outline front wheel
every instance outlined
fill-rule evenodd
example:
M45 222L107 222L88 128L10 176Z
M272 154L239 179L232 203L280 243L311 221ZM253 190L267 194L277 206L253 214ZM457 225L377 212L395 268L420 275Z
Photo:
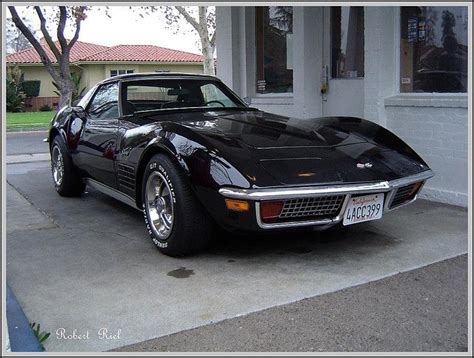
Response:
M196 198L189 185L188 180L175 164L165 155L157 154L149 161L144 173L142 187L142 197L144 217L148 232L153 242L161 252L167 255L177 257L192 254L202 250L209 244L212 232L212 223L205 210Z
M80 196L83 192L85 188L85 184L81 177L78 174L74 167L63 139L58 135L53 140L51 148L51 167L52 175L56 191L62 196L70 197L73 196Z

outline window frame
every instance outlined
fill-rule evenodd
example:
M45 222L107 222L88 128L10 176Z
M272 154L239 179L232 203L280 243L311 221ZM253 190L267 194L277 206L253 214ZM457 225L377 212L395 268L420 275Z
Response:
M114 77L127 74L131 74L135 73L135 70L133 69L109 69L110 77ZM119 71L126 71L122 74L120 74ZM114 75L112 75L112 72L116 72L116 74Z
M274 92L264 93L258 92L257 84L258 72L258 60L257 33L257 7L271 7L267 5L261 5L259 6L251 7L251 13L245 16L249 16L249 22L254 25L251 28L246 30L245 35L253 38L254 48L255 50L251 52L250 57L245 60L252 61L251 72L251 77L247 77L252 85L251 90L247 89L248 95L253 98L263 100L262 104L266 104L265 99L281 99L286 102L288 98L293 98L294 96L295 73L296 69L292 69L292 92ZM298 8L292 4L293 10L293 25L292 34L295 35L295 10ZM295 41L293 41L293 58L295 54ZM278 2L272 5L273 6L280 5ZM273 103L272 101L267 103Z
M427 99L432 98L452 98L467 99L469 95L469 85L465 92L401 92L401 79L400 75L401 57L401 10L402 6L397 6L395 11L394 32L393 30L394 40L393 42L395 47L393 52L395 56L395 61L394 65L395 67L394 76L395 96L389 97L394 100L411 97ZM468 63L468 77L469 75L469 62ZM413 106L413 105L407 103L407 106ZM404 6L411 6L410 3ZM411 102L411 98L407 100ZM450 6L456 6L455 4Z
M119 79L114 81L112 81L98 85L94 91L94 92L90 98L85 109L84 109L87 114L91 116L90 106L91 108L92 103L100 90L102 88L107 85L116 84L118 88L118 96L117 100L118 112L118 117L117 119L121 117L122 116L121 101L121 87ZM102 119L100 118L96 118L94 119L99 121L104 120L110 120L110 118L106 118Z
M327 31L328 35L323 44L327 39L328 43L327 49L328 53L327 58L323 58L323 63L327 60L328 72L328 79L337 81L340 80L355 80L364 81L366 76L366 60L365 53L366 49L365 36L366 6L362 5L352 5L350 3L346 5L338 5L340 6L332 5L328 6L328 12L325 11L323 16L328 17L327 26L323 24L323 31ZM364 51L363 65L364 75L355 77L332 77L332 64L333 58L332 47L333 35L332 28L333 24L332 13L334 7L361 7L363 10L363 20L364 34L363 38L364 44L363 53Z

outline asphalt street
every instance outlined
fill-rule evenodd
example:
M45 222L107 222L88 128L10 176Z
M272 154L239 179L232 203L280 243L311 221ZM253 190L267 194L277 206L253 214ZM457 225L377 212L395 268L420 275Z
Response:
M45 345L47 351L105 351L113 349L141 351L464 351L467 346L467 209L420 200L402 210L396 210L373 222L322 232L305 231L285 234L241 236L219 233L213 246L202 254L182 259L166 257L158 252L147 236L141 213L88 187L82 198L61 198L53 188L48 160L7 165L7 280L30 321L38 323L52 335ZM11 153L19 154L23 138L7 137L7 147L16 141ZM98 333L104 329L108 332L106 338ZM84 335L84 339L74 338L74 334Z
M48 144L42 141L47 135L47 131L23 131L21 132L6 132L6 152L7 156L12 155L28 154L39 153L48 153Z

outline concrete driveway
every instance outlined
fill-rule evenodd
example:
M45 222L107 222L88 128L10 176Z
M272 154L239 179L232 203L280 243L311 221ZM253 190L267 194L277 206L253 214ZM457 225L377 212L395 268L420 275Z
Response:
M159 253L148 238L144 227L141 213L89 188L82 198L60 198L53 187L47 162L24 164L10 164L7 169L7 279L30 321L40 323L42 328L52 333L45 346L48 351L103 351L166 335L362 284L434 263L466 253L468 248L467 210L420 200L405 209L391 212L381 220L322 233L310 232L264 236L241 237L233 235L222 235L214 246L201 255L183 259L170 258ZM97 334L101 328L107 329L108 336Z

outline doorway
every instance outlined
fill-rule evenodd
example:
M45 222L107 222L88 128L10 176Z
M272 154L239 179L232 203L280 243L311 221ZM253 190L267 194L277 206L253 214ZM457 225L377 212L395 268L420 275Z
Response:
M364 113L364 79L365 73L364 62L364 7L343 6L345 7L324 7L323 22L323 63L321 76L322 88L321 92L323 116L349 116L362 117Z

